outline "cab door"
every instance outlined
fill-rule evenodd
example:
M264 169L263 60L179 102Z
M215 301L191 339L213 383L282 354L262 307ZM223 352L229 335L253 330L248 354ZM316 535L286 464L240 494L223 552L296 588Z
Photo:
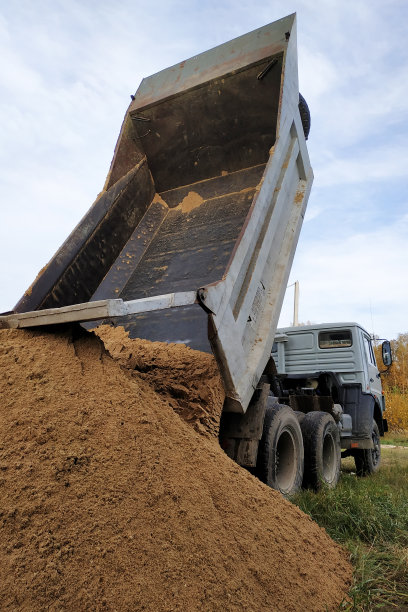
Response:
M379 371L377 367L371 340L369 336L364 332L362 332L363 352L363 357L365 361L365 369L367 376L367 380L365 392L370 392L374 396L375 396L380 406L381 406L382 389Z

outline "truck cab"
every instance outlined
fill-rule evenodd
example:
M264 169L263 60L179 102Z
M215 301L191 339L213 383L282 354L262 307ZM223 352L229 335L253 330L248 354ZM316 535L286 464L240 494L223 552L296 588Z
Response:
M331 397L335 406L341 413L340 421L341 425L340 438L342 449L373 449L373 421L377 426L381 437L387 430L387 423L383 416L385 409L385 403L381 385L380 372L377 365L370 335L362 326L354 322L336 323L290 327L278 329L272 351L282 389L283 396L293 408L303 411L311 395L314 399L314 407L318 406L323 397ZM389 353L389 343L385 340L382 353Z

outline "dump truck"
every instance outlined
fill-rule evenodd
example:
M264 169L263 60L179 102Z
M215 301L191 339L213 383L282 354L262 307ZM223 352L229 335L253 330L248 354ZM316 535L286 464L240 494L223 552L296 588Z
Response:
M171 343L180 342L198 350L213 352L219 368L226 395L220 427L220 442L228 455L284 494L291 494L302 485L304 474L304 446L299 414L278 390L277 374L271 354L280 312L313 179L306 143L311 119L304 99L299 94L297 63L296 16L291 15L212 49L144 79L132 99L123 122L106 182L97 200L10 313L0 316L0 326L18 328L80 324L88 330L103 322L124 327L130 336ZM321 408L331 425L330 432L338 430L332 399L328 398ZM332 435L336 448L330 461L337 461L338 438ZM324 470L318 471L318 479L324 477Z

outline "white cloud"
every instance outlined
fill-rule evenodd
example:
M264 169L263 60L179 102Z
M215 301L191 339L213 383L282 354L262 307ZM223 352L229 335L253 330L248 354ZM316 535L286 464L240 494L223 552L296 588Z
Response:
M407 328L404 307L406 302L407 228L402 219L393 225L389 220L378 231L364 232L360 204L380 182L384 192L394 193L405 176L408 165L406 138L408 87L408 47L405 43L408 6L405 0L355 0L351 3L338 0L278 0L274 3L252 2L178 0L171 3L155 0L147 4L130 0L119 2L87 0L23 0L0 7L0 112L2 119L0 155L0 182L2 189L2 224L0 228L0 311L12 306L86 211L103 185L126 106L143 77L240 34L297 10L301 89L311 107L312 123L309 147L316 180L292 276L301 280L301 318L310 320L357 319L370 328L371 313L379 334L395 335ZM330 227L332 200L337 199L347 185L347 227ZM375 217L380 207L393 206L388 202L370 201L370 213ZM310 243L314 227L320 228Z
M321 162L320 166L315 170L316 180L320 187L324 187L354 183L390 180L407 176L408 160L408 148L404 145L396 144L388 144L384 146L378 145L369 149L361 150L355 155L351 150L347 157L335 156L325 161Z
M322 237L318 237L314 240L300 241L293 268L290 282L300 280L300 311L299 318L304 322L309 320L315 323L356 320L371 331L383 336L396 337L397 333L408 331L408 322L406 305L408 301L408 284L406 280L405 268L408 263L408 215L404 215L396 223L380 227L375 231L367 233L342 234L342 227L333 227ZM280 322L281 327L290 323L292 316L291 296L289 291Z

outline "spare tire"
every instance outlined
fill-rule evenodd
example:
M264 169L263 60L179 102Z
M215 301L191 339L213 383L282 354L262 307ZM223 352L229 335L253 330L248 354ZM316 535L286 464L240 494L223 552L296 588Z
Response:
M256 476L269 486L279 491L286 496L293 495L301 488L303 477L304 455L301 429L296 416L291 408L285 405L274 404L267 407L264 420L263 434L259 446L256 470Z
M317 490L325 486L332 488L336 486L340 476L341 451L339 430L332 416L325 412L316 411L307 413L301 424L301 428L303 436L305 464L303 486Z
M310 110L303 96L299 92L299 110L303 128L305 139L307 140L310 132L311 122Z

